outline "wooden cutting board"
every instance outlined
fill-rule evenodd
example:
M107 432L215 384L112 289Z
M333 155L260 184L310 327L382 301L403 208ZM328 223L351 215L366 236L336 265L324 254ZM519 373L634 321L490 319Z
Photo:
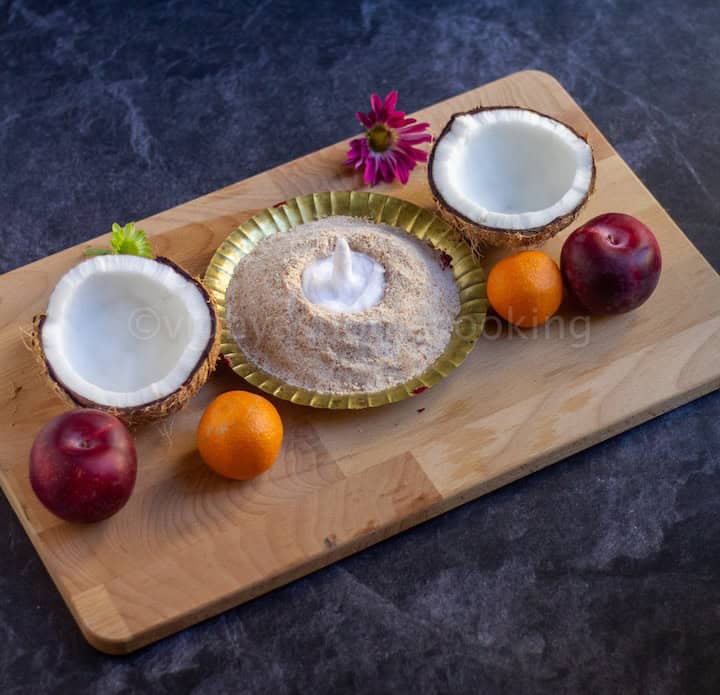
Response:
M195 450L194 432L201 412L217 393L246 385L224 366L183 412L162 423L136 431L140 465L136 489L127 507L109 521L91 526L73 526L54 518L36 501L28 482L27 459L33 437L42 425L64 408L45 387L23 339L32 315L44 309L49 293L60 276L82 258L78 246L0 277L0 482L7 496L89 643L108 653L126 653L205 618L257 596L713 390L720 384L720 279L561 86L546 73L521 72L416 113L438 132L451 113L480 105L521 105L545 112L589 135L598 163L597 189L579 222L606 211L630 212L656 231L665 263L659 287L646 305L627 315L588 321L569 312L537 334L502 331L494 321L461 368L431 390L399 404L361 412L318 411L277 401L287 431L280 459L271 471L252 482L231 482L215 476L201 462ZM299 194L360 187L358 178L341 166L347 145L343 142L142 221L157 250L200 275L216 247L233 228L258 210ZM417 169L408 186L382 186L377 189L431 207L425 169ZM565 233L545 247L557 260Z

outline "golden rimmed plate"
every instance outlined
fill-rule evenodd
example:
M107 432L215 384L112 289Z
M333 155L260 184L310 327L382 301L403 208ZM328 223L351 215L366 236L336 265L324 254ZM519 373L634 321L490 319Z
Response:
M221 351L233 370L247 381L265 392L300 405L331 409L357 409L380 406L399 401L422 392L435 384L462 363L481 333L487 308L485 274L467 246L447 223L418 206L403 200L380 194L355 191L337 191L300 196L258 213L230 234L217 250L206 271L204 282L216 299L222 326ZM340 394L318 393L289 384L262 370L247 357L233 340L225 320L225 298L227 288L239 261L267 237L277 233L285 233L302 224L334 215L350 216L385 224L401 229L448 255L460 296L461 304L449 342L444 351L424 373L405 382L377 392Z

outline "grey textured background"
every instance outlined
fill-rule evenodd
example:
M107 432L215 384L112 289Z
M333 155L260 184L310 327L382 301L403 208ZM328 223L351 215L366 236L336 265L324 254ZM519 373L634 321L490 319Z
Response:
M537 67L558 77L717 270L720 266L718 215L720 208L720 4L713 2L442 2L370 0L363 2L164 3L123 1L50 3L0 0L0 271L8 270L103 232L112 221L141 218L355 133L354 110L366 107L369 92L399 89L401 107L410 111L518 70ZM248 692L253 693L720 693L720 395L714 394L282 589L123 659L104 657L85 644L8 504L0 498L0 693Z

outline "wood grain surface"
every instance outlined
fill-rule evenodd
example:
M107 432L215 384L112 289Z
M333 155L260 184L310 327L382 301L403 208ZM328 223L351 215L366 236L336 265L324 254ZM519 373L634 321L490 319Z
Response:
M82 257L78 246L0 277L0 483L86 638L99 650L123 654L272 589L702 395L720 386L720 279L560 85L549 74L521 72L418 112L438 132L452 113L479 105L511 104L531 107L560 119L589 136L598 164L597 189L578 223L607 210L631 213L655 230L663 250L664 268L658 289L646 304L631 314L588 321L568 307L545 330L509 331L494 320L462 367L432 389L415 398L384 408L358 412L317 411L277 401L287 432L280 459L267 475L246 483L221 480L202 464L195 450L195 427L204 408L217 393L246 385L223 366L185 410L163 423L136 430L140 474L129 505L109 521L86 527L63 523L43 509L29 487L27 461L32 440L43 423L64 409L43 383L24 340L32 315L43 310L56 280ZM266 206L303 193L362 187L357 176L341 166L347 143L341 143L141 221L158 254L166 255L200 275L216 247L235 226ZM417 169L408 186L383 185L375 189L431 207L425 169ZM556 259L568 230L544 247Z

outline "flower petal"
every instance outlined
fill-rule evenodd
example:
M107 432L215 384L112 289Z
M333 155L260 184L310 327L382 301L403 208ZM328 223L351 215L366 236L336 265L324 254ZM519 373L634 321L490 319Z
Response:
M375 122L375 118L372 112L366 114L362 112L356 112L356 116L358 120L362 123L362 125L368 129L372 128Z
M363 138L355 138L349 142L350 147L344 165L351 166L357 170L363 167L369 155L369 150L367 142L367 138L361 137Z
M382 180L386 180L386 175L388 170L387 165L386 158L381 156L377 158L378 169L379 175Z
M393 115L397 101L398 97L398 91L391 91L386 97L383 104L382 111L383 118L386 119L390 116Z
M403 133L398 133L395 139L396 142L401 142L411 144L419 144L425 142L432 142L432 136L428 133L422 133L412 134L408 135Z
M398 142L396 145L396 150L406 156L411 161L427 161L427 152L414 147L406 143Z
M416 151L415 157L417 162L427 162L428 158L428 153L423 151Z
M373 93L371 96L371 101L372 111L376 119L376 120L380 120L381 116L383 102L377 94Z
M391 183L397 178L396 173L396 168L394 163L392 166L388 165L388 178L386 179L388 183Z
M387 125L393 128L400 128L408 124L408 120L413 122L412 119L405 119L405 112L396 111L388 117L387 122L386 120Z
M404 133L415 133L420 132L425 130L429 127L429 123L415 123L413 124L409 124L403 127L399 128L399 132ZM410 120L414 121L414 119L406 119Z
M377 161L375 157L371 156L367 159L364 174L364 182L369 185L375 186L378 180L378 176Z
M400 181L403 185L408 183L409 177L409 171L410 167L402 160L398 158L395 169L396 169L396 173Z
M428 153L424 151L413 148L411 156L415 162L426 162L428 159Z

